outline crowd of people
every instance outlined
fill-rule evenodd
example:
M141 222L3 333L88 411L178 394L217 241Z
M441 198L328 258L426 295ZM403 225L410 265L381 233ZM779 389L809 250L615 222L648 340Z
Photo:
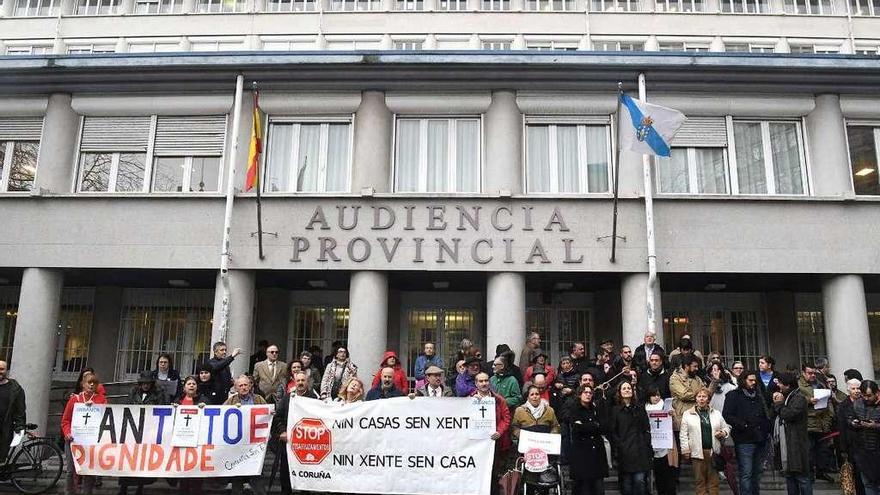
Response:
M493 473L496 478L516 460L515 447L523 430L562 434L561 463L568 465L573 495L600 495L612 467L616 468L622 495L675 495L681 467L689 462L694 475L696 495L716 495L723 479L735 495L758 495L763 471L775 468L783 473L789 495L811 495L815 478L836 482L832 476L845 463L853 468L856 495L880 495L880 397L876 381L864 380L858 370L847 370L843 378L847 390L841 392L825 358L779 372L772 356L760 356L757 369L747 369L740 360L728 363L717 353L702 354L685 334L669 353L658 344L650 331L635 349L605 340L589 358L584 342L575 342L554 368L537 332L530 335L519 357L505 343L496 347L494 358L485 361L481 351L465 338L451 363L445 363L433 343L426 343L413 364L414 376L410 377L396 352L388 351L368 375L362 376L342 342L334 343L332 354L322 359L319 348L303 351L290 364L279 360L279 347L263 341L251 359L248 373L233 377L229 366L241 352L219 341L212 346L212 358L197 367L197 374L181 379L170 354L160 354L154 369L142 371L126 402L132 404L233 405L275 403L276 413L271 427L273 442L286 443L287 415L291 396L351 403L398 397L495 397L496 405L495 459ZM6 455L12 432L24 427L24 391L7 375L6 362L0 361L0 454ZM72 411L76 403L106 404L106 393L96 373L88 367L81 372L64 410L61 423L68 464L73 466L70 452ZM668 410L673 417L673 448L654 448L648 413ZM90 476L76 477L68 468L65 494L92 493L96 479ZM266 493L264 478L232 479L232 493L242 493L245 482L256 495ZM204 480L185 477L177 485L181 494L201 494ZM140 495L149 479L120 479L120 495L130 488ZM282 493L291 493L289 478L281 476ZM288 472L287 457L278 455L282 473Z

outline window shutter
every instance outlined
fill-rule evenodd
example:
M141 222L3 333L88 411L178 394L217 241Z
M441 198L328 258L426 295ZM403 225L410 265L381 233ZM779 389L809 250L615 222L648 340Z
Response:
M215 115L214 116L158 117L154 150L154 154L158 156L222 156L224 148L226 131L226 115Z
M84 121L81 142L81 152L146 152L150 135L151 117L86 117Z
M42 117L14 118L0 119L0 141L39 141L41 136L42 122Z
M608 125L610 122L610 116L604 115L565 115L543 116L526 116L526 124L545 125Z
M688 118L673 138L671 143L673 147L705 147L722 148L727 147L728 143L726 124L725 117L688 117Z

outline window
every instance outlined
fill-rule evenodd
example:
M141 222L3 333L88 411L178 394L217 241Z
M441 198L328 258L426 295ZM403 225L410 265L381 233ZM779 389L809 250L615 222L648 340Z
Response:
M395 9L399 11L420 11L424 10L424 0L396 0L395 5L396 5Z
M480 167L481 137L480 120L476 118L401 118L396 121L395 182L395 192L480 192Z
M184 376L195 373L198 364L205 362L210 358L214 290L158 289L126 289L123 293L123 305L120 322L116 375L116 380L130 380L135 378L140 371L153 368L159 353L166 352L172 354L174 367Z
M317 9L315 0L268 0L268 10L271 12L293 12L316 11Z
M817 358L823 358L827 357L823 313L822 311L797 311L796 315L798 332L799 352L800 362L803 363L807 362L812 363Z
M225 140L226 118L221 115L189 117L86 117L83 123L80 150L79 192L215 192L219 190L220 167ZM152 156L147 154L152 135Z
M42 125L42 118L12 118L10 119L0 119L0 192L24 192L33 190Z
M52 54L52 45L21 45L19 46L7 46L6 55L14 56L25 55L37 55Z
M464 50L468 49L470 45L470 41L469 37L453 37L445 36L441 37L438 35L435 48L438 50Z
M622 41L593 41L593 49L597 51L644 51L644 42Z
M590 124L544 123L528 123L526 130L526 160L528 193L603 193L609 191L610 174L609 169L610 160L609 127L606 119L596 119L595 123Z
M234 51L243 49L243 43L239 40L200 40L198 41L191 41L190 48L192 52L215 52Z
M282 119L273 119L269 125L266 177L264 191L269 192L345 192L349 190L351 135L351 120L304 122Z
M512 41L508 41L494 40L496 41L482 40L482 50L510 50L512 45Z
M87 363L93 318L94 289L86 288L64 288L62 291L54 367L53 379L60 380L74 380Z
M180 51L180 46L178 42L131 42L129 46L129 53L149 53L172 52Z
M0 287L0 359L5 361L11 366L11 361L15 332L17 317L18 302L20 296L18 287Z
M421 50L423 47L423 41L409 40L395 40L393 46L394 50Z
M136 0L135 7L135 14L156 14L179 13L183 12L183 0Z
M784 0L784 12L790 14L823 15L830 15L834 13L831 0Z
M672 152L670 158L658 158L656 171L657 179L657 189L659 193L684 194L727 194L729 190L728 171L726 149L728 144L727 140L726 119L718 117L689 117L672 140Z
M117 7L117 0L77 0L76 6L75 15L111 15L116 13Z
M507 11L511 9L510 0L482 0L482 10L487 11Z
M701 42L661 42L659 45L659 51L673 51L696 52L709 52L709 43Z
M527 0L527 10L534 11L562 11L573 10L575 7L575 2L572 0Z
M640 11L639 0L590 0L590 10L599 12L606 11Z
M850 0L850 7L852 15L867 16L873 16L880 15L880 0Z
M527 41L526 47L528 50L545 51L576 51L578 48L578 42L574 41L564 41L551 40L547 41Z
M406 339L404 347L405 354L401 357L406 364L407 376L413 377L414 373L414 363L418 354L422 352L425 343L431 342L435 344L436 355L440 356L448 369L454 369L455 362L461 341L465 338L477 342L479 320L476 308L419 308L408 310L404 321L407 328L400 330ZM412 380L409 386L414 386Z
M861 125L849 125L847 130L854 191L856 195L880 195L880 172L877 167L880 163L880 127Z
M328 35L326 38L326 48L329 50L375 50L380 48L381 40L374 37L357 37L353 38L347 37L338 38Z
M60 7L60 3L55 0L17 0L14 9L13 14L18 17L37 16L57 16Z
M308 36L306 37L297 37L286 39L273 39L267 38L262 41L262 49L268 51L285 51L308 50L315 50L315 41L313 37Z
M807 189L800 126L798 122L754 121L733 121L734 154L735 170L731 178L736 180L735 194L787 194L800 195L805 193Z
M774 44L748 43L743 43L725 42L725 52L739 52L762 53L772 53L774 50Z
M705 8L703 0L657 0L656 5L656 10L659 12L701 12L705 11Z
M115 53L115 45L101 44L85 44L81 45L68 45L68 54L98 54Z
M857 46L855 50L855 54L860 55L866 55L875 56L880 54L880 46Z
M722 12L729 13L770 13L769 0L721 0Z
M839 53L839 46L820 45L808 44L790 44L790 52L793 54L834 54Z
M245 8L245 0L198 0L197 8L197 12L202 13L227 13L244 12Z
M336 11L362 11L381 10L382 7L381 0L332 0L330 6L331 10Z
M301 353L315 347L320 348L324 355L334 355L331 346L333 342L340 341L347 347L349 316L349 311L348 307L330 306L297 306L292 308L292 315L288 332L287 349L289 360L298 358Z
M463 11L467 10L467 0L439 0L440 10L445 11Z

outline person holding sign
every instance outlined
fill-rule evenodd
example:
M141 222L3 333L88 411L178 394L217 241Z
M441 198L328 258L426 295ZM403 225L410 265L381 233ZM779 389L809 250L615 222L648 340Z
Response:
M493 468L493 479L497 479L505 463L506 457L511 447L511 442L508 434L511 423L511 417L509 409L503 397L491 390L490 383L490 378L486 372L478 372L475 376L475 389L469 396L481 399L494 397L495 403L496 431L491 435L491 439L495 441L495 452ZM493 488L498 485L493 484Z
M582 384L576 392L577 402L573 403L567 413L568 422L567 427L570 431L570 443L568 458L570 467L569 472L572 479L572 495L600 495L604 494L603 480L609 473L606 451L602 433L602 426L599 421L599 416L593 401L593 388Z
M182 385L179 371L173 368L172 359L172 355L169 353L159 353L156 363L156 368L150 373L160 391L163 392L169 401L182 394Z
M188 376L183 383L183 391L181 396L175 398L173 405L196 406L203 408L208 402L208 398L200 395L198 388L198 379L194 376ZM191 477L179 480L179 494L184 495L201 495L204 478Z
M681 419L680 440L682 455L687 459L691 459L696 481L695 495L717 495L719 491L719 478L718 473L713 467L712 456L721 454L721 440L729 436L731 428L724 419L721 412L710 406L711 390L702 387L696 394L696 405L684 412Z
M202 363L198 369L198 394L206 399L206 404L211 405L220 405L227 399L227 393L219 388L213 376L213 369L211 365L207 363Z
M351 377L342 385L337 397L333 400L345 404L363 402L365 393L363 382L356 377Z
M617 404L611 409L609 430L612 444L616 446L616 459L621 481L621 491L623 495L646 495L646 477L652 466L653 452L649 419L644 407L637 399L633 386L627 381L621 381L617 387Z
M235 381L236 394L229 397L224 404L237 406L246 405L261 405L267 403L263 398L253 392L253 384L251 378L247 375L241 374ZM241 495L243 492L243 484L248 481L254 495L266 495L266 490L264 480L258 475L253 477L236 477L231 479L232 488L231 493L234 495Z
M398 388L396 382L396 372L394 368L390 367L386 367L381 370L380 382L368 392L364 400L368 401L391 398L404 396L406 394Z
M675 469L678 463L677 451L672 440L671 421L671 413L666 409L664 399L661 392L655 388L651 388L646 392L647 400L645 407L651 421L652 429L653 465L654 480L658 495L676 495ZM668 434L668 442L663 445L658 445L665 440Z
M75 467L71 449L71 443L73 439L72 427L74 406L80 402L89 406L96 404L107 404L106 396L97 392L101 381L95 373L85 373L82 380L83 391L71 396L66 405L61 420L61 429L65 444L66 461L68 466L66 476L65 495L72 495L78 493L74 481ZM80 476L79 479L86 495L92 495L94 487L95 476ZM96 418L87 418L86 422L90 419L99 420Z
M518 443L520 430L523 429L544 433L560 433L560 426L553 409L546 400L542 399L541 392L538 387L534 385L529 385L527 391L527 399L526 403L516 408L511 425L511 438L514 444Z

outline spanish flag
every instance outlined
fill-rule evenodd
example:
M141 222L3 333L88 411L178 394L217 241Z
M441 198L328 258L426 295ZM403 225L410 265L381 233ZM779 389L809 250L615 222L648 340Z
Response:
M253 110L253 121L249 148L248 162L244 192L250 191L255 186L259 187L259 168L260 158L262 151L262 113L259 106L259 94L258 90L254 89L253 96L254 109Z

